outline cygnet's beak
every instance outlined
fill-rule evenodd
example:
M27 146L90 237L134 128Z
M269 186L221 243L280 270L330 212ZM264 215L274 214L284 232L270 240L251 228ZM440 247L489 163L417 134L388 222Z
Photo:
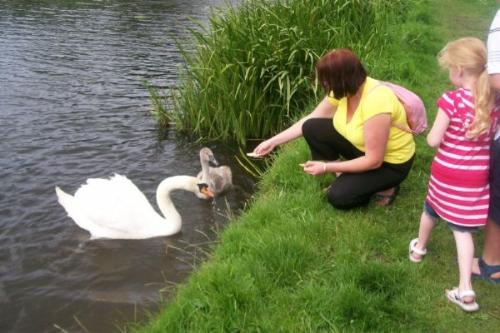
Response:
M210 155L209 158L209 163L216 167L219 165L219 164L213 155Z

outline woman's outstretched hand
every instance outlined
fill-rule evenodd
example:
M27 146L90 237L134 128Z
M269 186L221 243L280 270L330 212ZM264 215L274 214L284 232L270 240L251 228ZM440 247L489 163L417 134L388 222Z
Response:
M303 167L304 172L314 176L323 174L327 172L326 167L327 167L326 162L320 161L307 161L306 163L302 164L299 165Z
M256 157L261 157L266 155L270 153L275 147L275 145L270 141L272 140L268 140L264 141L257 146L249 156Z

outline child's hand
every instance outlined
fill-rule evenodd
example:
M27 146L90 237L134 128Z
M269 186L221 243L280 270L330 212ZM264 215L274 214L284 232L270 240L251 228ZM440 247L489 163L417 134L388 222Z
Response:
M308 174L316 176L316 175L320 175L326 172L326 163L322 161L307 161L307 162L303 164L298 164L303 167L304 172L308 173Z

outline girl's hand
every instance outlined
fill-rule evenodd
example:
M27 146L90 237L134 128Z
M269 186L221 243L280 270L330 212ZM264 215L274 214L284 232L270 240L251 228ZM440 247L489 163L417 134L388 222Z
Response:
M326 162L320 161L307 161L306 163L302 164L304 172L314 176L319 175L326 173L327 166Z
M264 141L257 146L253 151L252 153L254 157L260 157L266 155L272 151L275 147L275 146L271 141L269 138L268 140Z

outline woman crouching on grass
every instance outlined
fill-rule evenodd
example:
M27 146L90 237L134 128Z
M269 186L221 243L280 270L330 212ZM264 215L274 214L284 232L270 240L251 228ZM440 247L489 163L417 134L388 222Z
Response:
M405 109L391 89L380 85L378 81L368 76L361 62L351 50L345 49L332 50L318 60L316 67L317 77L327 95L312 112L285 130L258 145L253 152L256 156L266 155L276 147L303 135L309 146L312 156L312 161L307 161L303 167L304 172L313 175L320 175L326 173L334 173L338 175L329 188L327 194L329 202L336 208L347 209L367 204L372 196L376 195L378 205L389 205L399 192L399 185L407 176L414 160L415 146L412 134L399 128L407 126Z

